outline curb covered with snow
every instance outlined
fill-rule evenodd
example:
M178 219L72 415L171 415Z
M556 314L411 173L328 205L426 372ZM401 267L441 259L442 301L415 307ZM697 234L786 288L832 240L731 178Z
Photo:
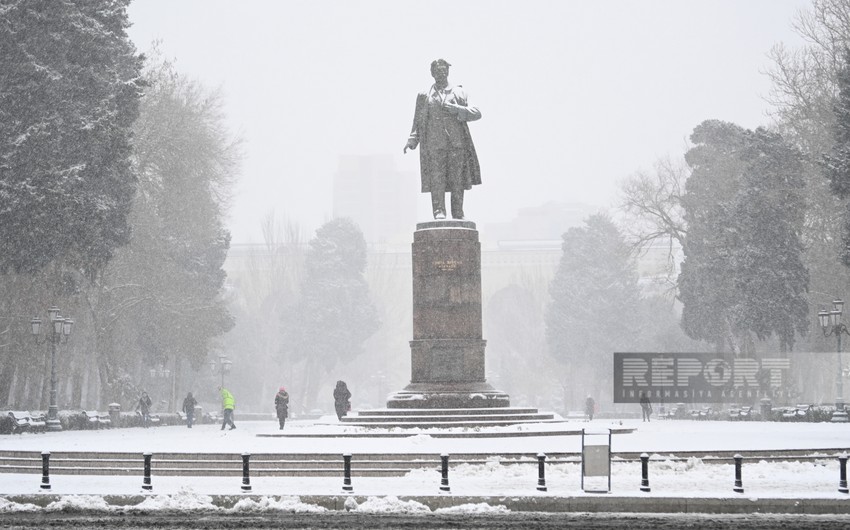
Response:
M850 514L850 499L803 499L740 497L716 498L591 496L569 497L543 496L514 497L480 497L441 495L408 497L339 495L309 496L209 495L196 493L188 489L175 494L165 495L57 495L49 494L0 496L0 513L41 511L50 512L101 513L105 512L146 513L156 511L242 513L266 512L305 513L332 511L345 511L374 514L385 513L505 513L509 512L668 513L748 514L753 513L796 514Z

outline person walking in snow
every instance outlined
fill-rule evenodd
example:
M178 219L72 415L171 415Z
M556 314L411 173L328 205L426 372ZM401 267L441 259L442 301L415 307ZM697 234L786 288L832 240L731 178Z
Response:
M285 387L281 386L278 392L275 396L274 402L280 430L284 430L285 421L288 416L289 396L288 392L285 389Z
M222 387L219 387L222 399L223 407L223 422L220 430L225 430L225 426L230 425L230 430L236 429L233 419L233 414L235 407L235 400L232 394L226 389Z
M336 386L333 392L335 410L339 420L351 409L350 399L352 395L344 381L338 380Z
M182 410L186 416L187 427L191 429L194 422L194 417L195 407L197 404L197 402L190 391L184 399L182 407Z
M141 416L141 422L143 427L145 428L149 427L150 421L150 410L152 405L152 401L146 391L142 391L141 395L136 406L135 410L139 412Z
M641 392L640 404L642 411L642 417L644 422L650 422L650 416L652 412L652 408L651 403L649 398L645 392Z
M592 421L596 406L595 401L592 396L588 395L585 401L585 413L588 418L588 421Z

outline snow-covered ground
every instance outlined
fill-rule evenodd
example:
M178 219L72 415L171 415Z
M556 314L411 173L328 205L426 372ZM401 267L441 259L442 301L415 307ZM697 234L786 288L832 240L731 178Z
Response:
M780 449L819 449L850 448L850 424L817 423L662 420L646 423L639 420L601 420L472 429L394 429L386 432L411 436L384 438L356 438L357 434L381 432L364 428L344 426L325 416L319 420L288 421L284 431L278 430L276 421L258 422L240 422L237 417L237 429L221 431L218 425L196 425L191 429L179 426L42 433L0 436L0 450L74 451L207 452L355 453L416 453L577 452L581 449L581 436L527 436L487 438L437 438L428 434L453 432L473 434L483 432L516 433L574 431L584 428L588 431L603 432L608 428L635 428L634 433L614 435L612 445L613 452L637 451L646 452ZM325 437L321 435L352 433L350 438ZM307 435L307 437L269 437L257 435Z
M746 497L805 498L849 498L838 492L839 466L833 450L850 450L850 424L812 423L653 421L622 420L616 421L573 422L556 426L539 426L548 430L586 428L599 431L609 427L636 427L633 433L613 436L612 451L643 451L654 454L650 464L650 493L640 492L640 463L614 463L612 467L612 493L623 496L688 497L733 497L734 469L732 464L709 464L696 457L686 462L673 462L663 457L673 451L695 451L775 449L825 449L823 460L800 462L744 462L743 481ZM261 437L257 434L279 434L274 422L238 422L236 430L221 431L217 425L197 425L192 429L177 427L139 428L0 436L0 450L68 451L73 450L154 452L197 452L258 453L262 452L307 453L387 453L479 453L580 451L580 436L546 436L483 438L438 438L430 436L428 429L413 431L408 438ZM537 465L500 465L495 458L485 465L454 465L449 474L451 494L469 496L528 496L543 495L572 496L590 495L581 490L580 464L548 464L546 474L548 492L537 492ZM241 493L241 477L161 477L153 476L153 493L170 494L145 501L170 507L209 503L207 495ZM438 495L441 476L433 470L417 470L398 478L352 478L355 494L371 496ZM139 494L142 482L141 476L102 477L98 476L51 475L52 493L66 495ZM260 502L282 503L278 496L333 495L341 493L342 478L251 478L252 494L279 498ZM0 474L0 495L39 493L40 474ZM367 431L356 428L291 421L284 432L306 434ZM0 510L22 508L0 501ZM530 426L500 429L531 431Z

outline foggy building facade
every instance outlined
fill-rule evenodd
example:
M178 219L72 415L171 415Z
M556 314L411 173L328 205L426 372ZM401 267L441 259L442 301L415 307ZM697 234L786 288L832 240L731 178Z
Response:
M332 211L334 217L349 217L359 225L369 247L390 251L409 249L411 234L415 227L419 180L415 173L402 171L396 168L393 155L388 154L370 155L345 155L339 157L338 169L333 178L333 202Z

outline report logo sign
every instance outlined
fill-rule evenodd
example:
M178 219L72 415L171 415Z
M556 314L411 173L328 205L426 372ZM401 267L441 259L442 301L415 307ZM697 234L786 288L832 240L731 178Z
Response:
M790 360L786 358L736 358L707 353L634 353L614 352L614 403L638 403L643 391L654 401L675 401L705 403L737 402L765 398L775 399L785 397L783 383L790 368Z

